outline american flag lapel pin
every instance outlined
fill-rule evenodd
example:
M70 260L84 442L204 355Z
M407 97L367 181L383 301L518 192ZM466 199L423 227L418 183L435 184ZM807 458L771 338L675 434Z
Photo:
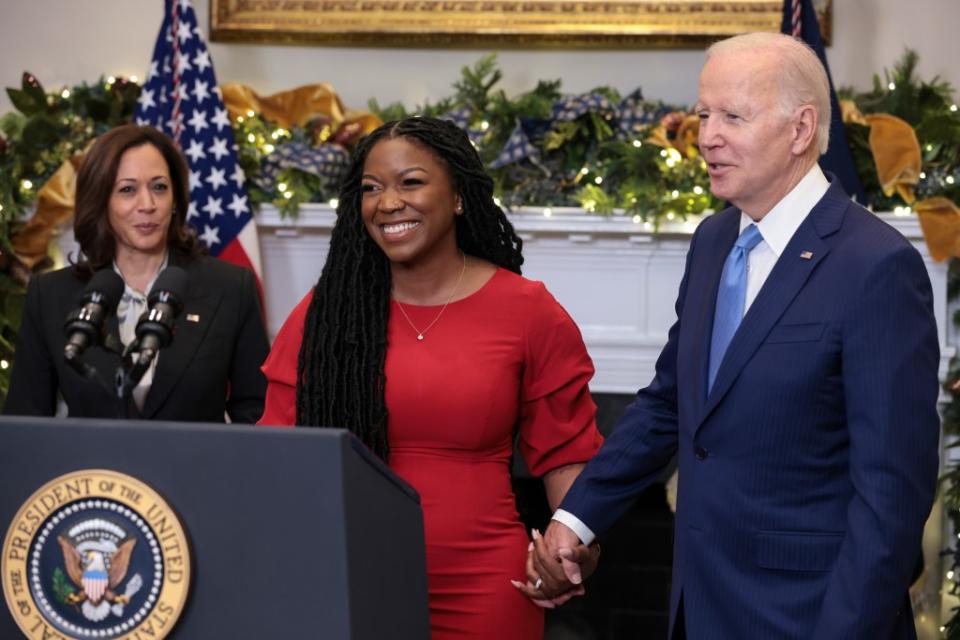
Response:
M803 259L808 260L812 259L813 255L814 254L810 251L803 251L799 256Z
M197 314L193 314L191 313L186 315L186 319L188 322L192 322L197 323L200 321L200 316Z

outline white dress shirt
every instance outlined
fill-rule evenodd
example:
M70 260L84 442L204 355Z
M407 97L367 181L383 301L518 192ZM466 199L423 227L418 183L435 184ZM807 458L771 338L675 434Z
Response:
M829 188L830 184L818 164L814 164L802 180L756 224L763 239L748 255L748 278L744 314L756 298L764 283L795 232ZM596 535L581 521L571 513L558 509L552 518L567 526L586 544L590 544ZM741 212L740 232L754 222L747 214Z
M147 297L160 272L167 266L169 255L166 255L157 272L146 286L144 292L136 290L124 281L124 291L116 309L120 341L125 348L136 339L136 328L139 318L147 308ZM138 410L142 411L148 393L150 389L160 354L157 353L147 370L132 392L132 396ZM118 266L114 260L113 269L119 276L124 277ZM139 353L133 352L134 358Z

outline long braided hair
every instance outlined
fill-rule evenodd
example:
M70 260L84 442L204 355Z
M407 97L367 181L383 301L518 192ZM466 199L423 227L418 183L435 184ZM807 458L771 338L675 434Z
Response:
M384 372L392 272L387 257L367 233L361 216L361 180L366 159L372 148L382 140L403 138L430 151L445 165L454 188L462 200L463 214L455 217L456 242L461 251L519 274L522 263L522 243L501 208L493 202L493 180L486 174L481 159L466 134L450 121L417 116L384 124L359 143L340 191L336 223L333 230L327 259L309 305L298 362L298 380L296 398L297 423L306 426L347 428L385 461L389 456Z

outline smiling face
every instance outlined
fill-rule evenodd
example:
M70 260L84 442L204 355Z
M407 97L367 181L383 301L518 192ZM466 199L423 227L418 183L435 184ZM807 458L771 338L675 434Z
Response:
M757 221L793 188L808 148L798 143L793 116L785 115L781 106L775 56L751 51L727 53L710 58L701 73L696 111L700 119L699 142L701 152L707 164L713 195L732 203Z
M168 165L159 150L150 143L128 149L122 154L108 204L108 219L116 240L116 257L119 262L134 254L160 255L166 251L168 234L173 212L173 192Z
M462 206L446 166L434 153L421 144L405 138L380 140L370 151L363 166L361 211L366 230L392 263L409 265L457 256L455 217Z

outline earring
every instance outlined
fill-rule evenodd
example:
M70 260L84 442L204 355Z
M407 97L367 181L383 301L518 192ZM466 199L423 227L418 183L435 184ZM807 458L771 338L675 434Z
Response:
M462 205L457 205L455 212L456 215L462 215L463 213L463 209Z

